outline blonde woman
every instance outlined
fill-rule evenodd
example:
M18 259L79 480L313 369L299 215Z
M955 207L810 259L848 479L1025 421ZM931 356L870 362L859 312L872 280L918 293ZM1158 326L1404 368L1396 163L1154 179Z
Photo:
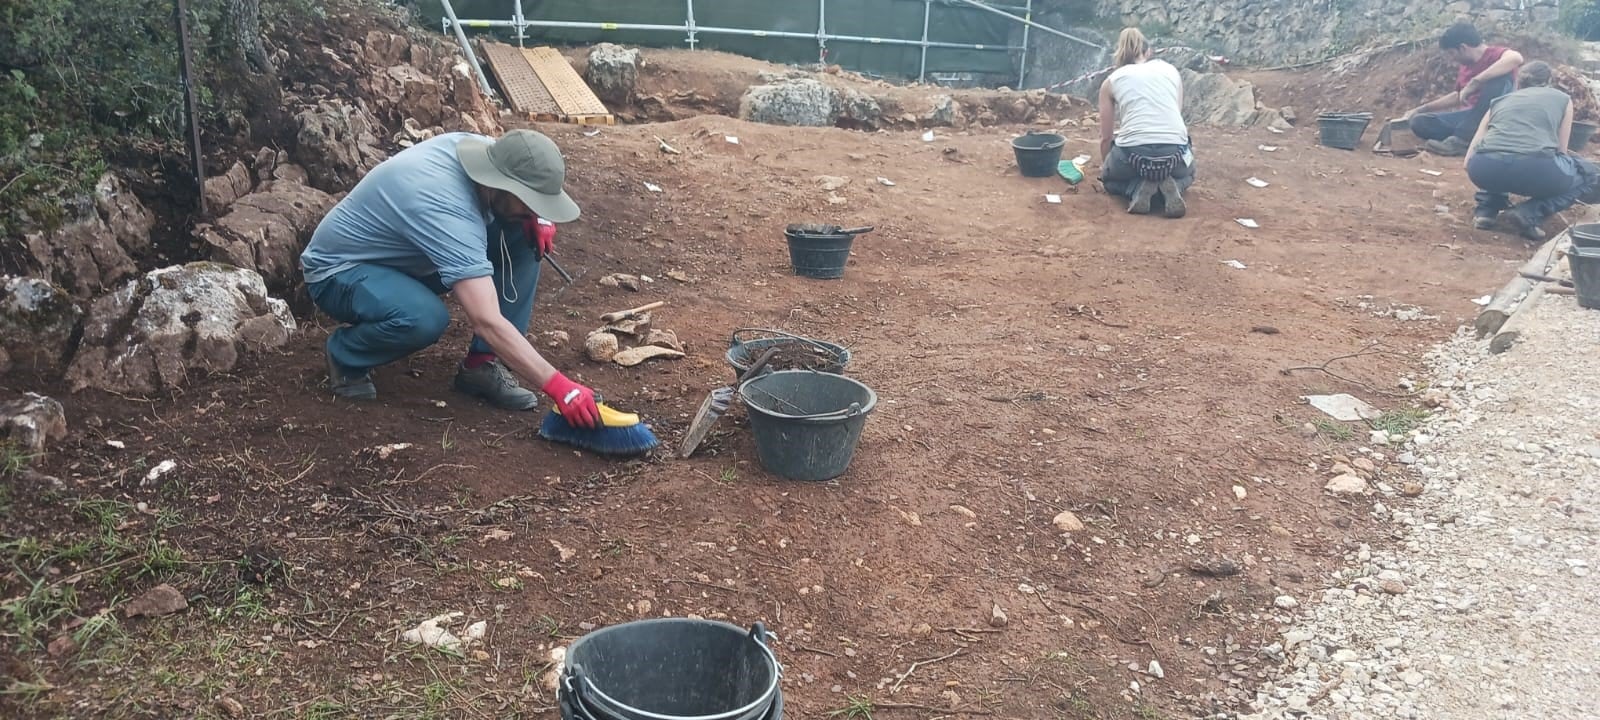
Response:
M1183 92L1179 71L1166 61L1154 60L1147 40L1138 28L1127 28L1120 33L1115 53L1115 69L1101 85L1099 96L1102 165L1101 181L1108 193L1129 199L1128 213L1150 214L1155 198L1161 198L1162 214L1171 218L1183 217L1187 208L1182 194L1194 181L1194 160L1188 132L1182 116Z

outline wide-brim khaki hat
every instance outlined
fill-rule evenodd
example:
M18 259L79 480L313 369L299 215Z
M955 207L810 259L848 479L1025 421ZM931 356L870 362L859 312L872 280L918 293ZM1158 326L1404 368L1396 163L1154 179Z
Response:
M493 142L475 138L464 138L456 145L457 156L471 179L482 185L512 193L540 217L555 223L572 222L580 217L580 208L563 189L565 170L564 160L554 141L540 133L528 130L512 130Z

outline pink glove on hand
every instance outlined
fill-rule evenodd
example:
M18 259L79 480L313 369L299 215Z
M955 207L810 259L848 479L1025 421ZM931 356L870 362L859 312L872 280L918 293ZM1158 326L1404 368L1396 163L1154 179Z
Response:
M541 257L549 254L553 251L556 232L556 225L549 221L535 216L524 224L524 235L534 241Z
M564 419L574 426L589 429L597 428L599 424L599 415L594 392L589 388L572 381L563 374L558 372L543 386L542 391L552 398Z

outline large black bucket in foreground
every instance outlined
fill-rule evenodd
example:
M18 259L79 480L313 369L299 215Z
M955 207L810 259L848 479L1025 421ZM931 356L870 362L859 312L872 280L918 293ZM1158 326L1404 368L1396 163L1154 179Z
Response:
M770 637L759 623L749 630L725 623L703 620L670 618L632 622L604 628L579 638L568 650L559 693L563 720L778 720L782 717L781 667L767 644Z

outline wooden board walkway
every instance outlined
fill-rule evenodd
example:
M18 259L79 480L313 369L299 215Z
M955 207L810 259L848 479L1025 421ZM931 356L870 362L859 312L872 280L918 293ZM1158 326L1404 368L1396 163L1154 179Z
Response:
M615 118L567 61L556 49L550 47L518 48L502 43L486 41L481 43L483 56L513 111L535 121L556 121L587 125L593 124L614 125Z

